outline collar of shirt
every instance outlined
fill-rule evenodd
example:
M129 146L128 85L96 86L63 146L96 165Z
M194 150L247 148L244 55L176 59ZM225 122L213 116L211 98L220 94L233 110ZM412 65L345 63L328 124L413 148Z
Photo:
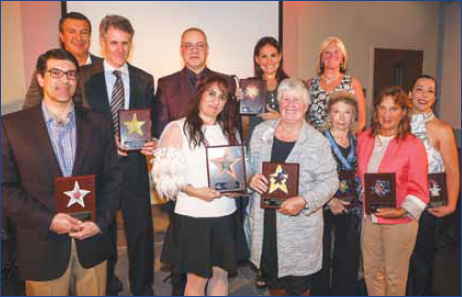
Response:
M91 65L92 63L91 55L89 54L86 61L82 66Z
M75 107L73 103L72 104L71 108L68 113L66 117L66 121L63 123L57 120L56 118L47 107L45 103L42 100L42 104L41 107L45 122L48 125L53 124L57 126L59 125L63 126L67 126L72 121L74 121L75 117Z
M113 73L114 70L118 70L121 72L121 76L124 86L124 94L125 96L124 109L129 109L130 92L129 75L128 65L126 62L121 68L115 68L109 64L105 59L103 63L104 67L104 71L107 91L109 102L110 104L112 100L112 93L116 79L115 75Z

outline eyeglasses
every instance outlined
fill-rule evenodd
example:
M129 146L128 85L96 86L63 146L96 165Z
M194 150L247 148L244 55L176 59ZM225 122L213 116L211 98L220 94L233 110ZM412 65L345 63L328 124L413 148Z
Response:
M184 48L184 49L190 51L194 49L192 48L196 48L199 51L204 51L206 49L207 45L208 44L202 43L193 44L191 43L186 43L181 46Z
M62 71L62 70L56 68L52 68L52 69L46 71L49 72L51 77L55 79L60 79L64 76L62 75L66 75L69 80L77 80L78 78L78 72L75 70Z

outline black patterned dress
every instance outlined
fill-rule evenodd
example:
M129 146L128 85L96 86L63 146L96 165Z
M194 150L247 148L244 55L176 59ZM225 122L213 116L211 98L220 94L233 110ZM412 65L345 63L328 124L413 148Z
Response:
M340 82L337 86L332 92L328 92L322 89L320 83L320 78L318 77L314 78L309 81L310 87L310 94L311 104L309 110L307 114L307 119L310 124L318 130L322 128L327 119L327 105L329 98L330 94L335 92L342 91L348 91L355 95L354 90L352 84L352 77L344 74Z

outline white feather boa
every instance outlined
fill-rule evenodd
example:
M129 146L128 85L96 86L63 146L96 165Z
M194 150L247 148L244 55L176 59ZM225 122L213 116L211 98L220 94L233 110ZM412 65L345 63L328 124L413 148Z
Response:
M167 198L170 200L175 200L177 194L182 187L186 185L185 173L185 159L180 150L176 148L161 148L155 150L153 159L152 160L152 170L151 172L153 181L155 184L156 190L159 195Z

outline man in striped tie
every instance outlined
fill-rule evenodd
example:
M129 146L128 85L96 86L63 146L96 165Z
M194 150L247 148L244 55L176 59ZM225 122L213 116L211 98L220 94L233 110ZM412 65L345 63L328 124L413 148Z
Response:
M151 115L154 116L153 108L154 102L154 81L153 76L140 69L130 65L127 61L131 47L134 31L128 19L118 15L108 15L100 23L100 41L104 56L104 72L95 75L87 82L85 90L89 104L93 110L103 113L112 119L114 132L116 139L120 165L123 172L123 194L121 200L121 209L123 214L128 247L130 289L133 295L153 295L154 258L153 235L153 230L150 200L149 178L147 168L146 155L151 155L156 145L155 141L150 141L139 151L127 151L126 147L121 145L117 133L118 111L122 109L151 109ZM156 125L156 119L152 118L153 129Z

